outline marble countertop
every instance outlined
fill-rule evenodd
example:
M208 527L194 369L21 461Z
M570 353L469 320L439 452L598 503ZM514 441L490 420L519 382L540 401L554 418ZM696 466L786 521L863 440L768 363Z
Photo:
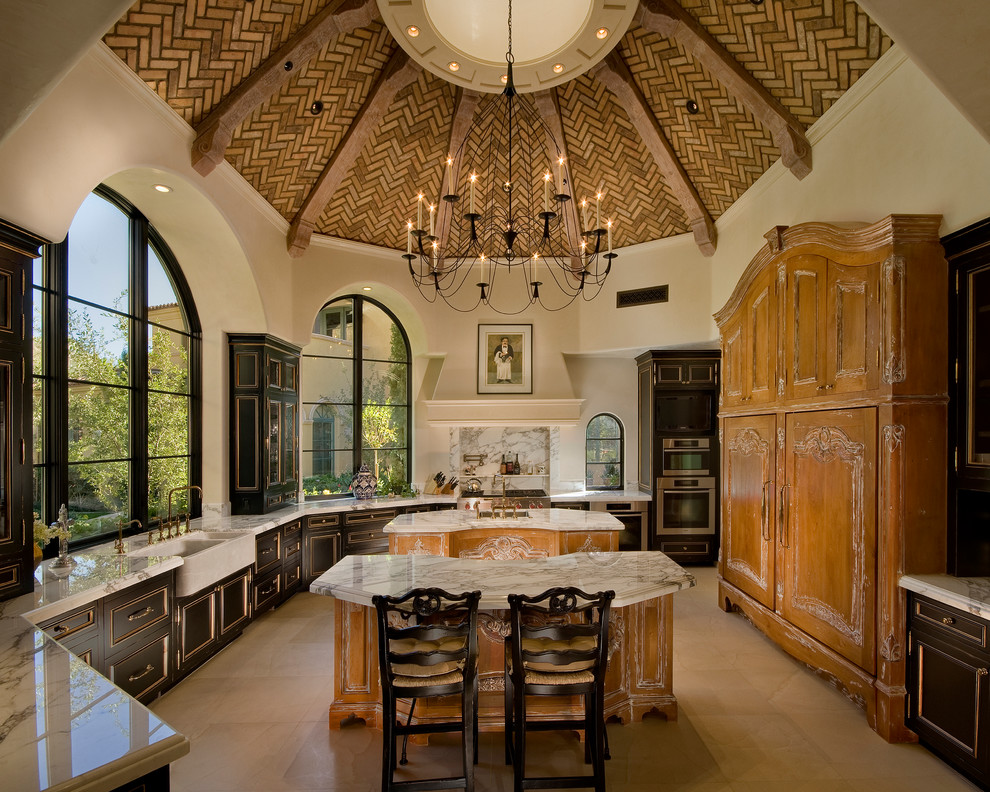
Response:
M901 587L939 602L990 620L990 578L982 577L969 578L952 576L945 574L917 574L901 576L899 583Z
M369 606L374 594L400 595L415 587L438 587L456 593L478 589L482 592L480 607L487 609L506 608L508 593L518 593L534 595L556 586L576 586L589 593L610 589L617 593L613 605L621 607L695 586L695 578L663 553L628 551L576 553L539 559L515 560L473 560L435 556L399 555L347 556L311 584L311 592Z
M652 495L638 490L627 490L583 490L563 492L551 492L550 498L555 502L580 501L597 502L601 501L620 502L652 502Z
M569 509L552 509L529 509L526 516L491 519L477 516L474 510L452 510L401 514L384 527L385 533L449 533L473 529L525 530L530 529L547 530L560 532L575 531L619 531L623 529L623 523L607 512L578 511Z

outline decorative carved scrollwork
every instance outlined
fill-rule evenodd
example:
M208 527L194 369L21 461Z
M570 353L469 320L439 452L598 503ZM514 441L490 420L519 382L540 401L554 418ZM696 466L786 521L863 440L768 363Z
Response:
M421 537L418 537L412 548L407 551L406 555L431 555L430 551L425 546Z
M481 633L489 642L497 644L504 643L504 639L510 634L511 629L508 620L499 617L487 612L478 612L478 628Z
M892 663L900 662L902 658L902 648L900 643L892 633L886 636L881 645L880 650L881 656Z
M518 537L499 536L491 538L483 542L473 549L461 551L458 557L468 559L497 560L515 560L548 557L548 551L534 548L525 540Z
M905 261L903 256L891 255L883 263L881 270L882 288L881 293L882 343L883 348L882 363L882 380L889 384L903 382L906 378L904 355L904 326L905 304L904 279Z
M754 429L747 427L738 432L730 441L727 447L730 452L748 456L755 454L765 456L769 450L769 443Z
M851 440L843 431L834 427L822 426L811 429L805 436L804 439L794 444L794 452L798 455L810 456L822 463L829 462L837 458L843 460L853 460L861 463L865 447L863 443Z

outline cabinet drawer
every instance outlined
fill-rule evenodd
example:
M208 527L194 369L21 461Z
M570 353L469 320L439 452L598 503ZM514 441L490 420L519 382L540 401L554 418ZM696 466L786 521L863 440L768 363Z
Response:
M913 601L912 628L927 626L932 633L953 637L970 645L987 649L987 624L978 618L931 600L915 597Z
M388 539L382 528L370 528L368 529L354 530L347 533L345 541L345 549L348 554L374 554L388 552Z
M273 573L257 580L254 585L254 610L256 614L270 607L279 600L282 590L281 588L282 576L279 569Z
M283 589L286 593L293 592L301 586L302 572L301 556L297 556L295 562L290 564L288 562L283 569L283 578L284 582Z
M294 538L301 537L302 527L301 520L296 521L281 527L283 538L283 542L287 543Z
M111 661L108 665L108 676L113 683L138 700L145 701L152 697L157 688L166 684L169 678L168 658L170 643L170 633L165 631L135 651Z
M707 541L662 541L660 544L660 551L669 556L674 557L688 555L707 555L710 551L710 543Z
M132 638L142 631L169 620L171 616L169 584L166 582L142 594L135 591L130 597L128 591L119 597L106 599L105 623L108 629L108 654L112 653L115 647Z
M340 524L340 514L335 513L325 515L310 517L307 520L307 525L310 529L315 528L332 527Z
M344 513L344 525L358 525L376 522L380 522L383 524L390 521L396 517L398 513L396 509L387 509L383 510L375 510L363 512L348 512Z
M76 610L59 616L54 619L37 625L52 637L60 641L72 637L82 638L91 635L95 636L99 634L98 615L99 603L95 602Z
M261 535L256 538L256 573L262 574L276 565L281 559L281 532L277 529Z
M283 539L282 548L282 557L284 561L290 561L295 556L299 554L301 550L302 542L301 531L296 531L292 538L287 536Z

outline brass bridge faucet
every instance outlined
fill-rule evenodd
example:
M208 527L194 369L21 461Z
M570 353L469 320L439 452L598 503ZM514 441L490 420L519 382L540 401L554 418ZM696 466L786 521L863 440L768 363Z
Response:
M118 537L115 541L114 546L117 554L125 554L125 549L123 539L123 531L127 528L136 523L139 529L143 528L141 521L137 519L134 519L125 524L122 519L118 521Z
M177 536L182 534L179 526L179 519L177 515L175 526L173 526L172 519L172 494L178 491L197 490L202 502L203 496L203 492L201 487L197 485L185 485L187 486L176 487L171 489L168 494L168 512L167 523L170 537L171 535L171 528L176 526ZM187 533L189 528L189 518L191 511L191 503L188 512L185 513L186 522L185 523Z

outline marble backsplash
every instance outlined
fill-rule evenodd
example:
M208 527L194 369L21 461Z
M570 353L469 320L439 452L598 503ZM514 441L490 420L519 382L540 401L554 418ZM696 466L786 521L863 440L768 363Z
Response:
M502 455L515 460L517 455L523 474L513 474L511 485L520 488L542 488L549 491L559 489L559 472L556 462L559 456L560 441L559 429L552 427L501 427L458 427L450 429L450 470L455 471L463 483L472 476L481 479L482 487L489 488L494 474L499 472ZM466 460L465 455L484 458L480 462L475 459Z

